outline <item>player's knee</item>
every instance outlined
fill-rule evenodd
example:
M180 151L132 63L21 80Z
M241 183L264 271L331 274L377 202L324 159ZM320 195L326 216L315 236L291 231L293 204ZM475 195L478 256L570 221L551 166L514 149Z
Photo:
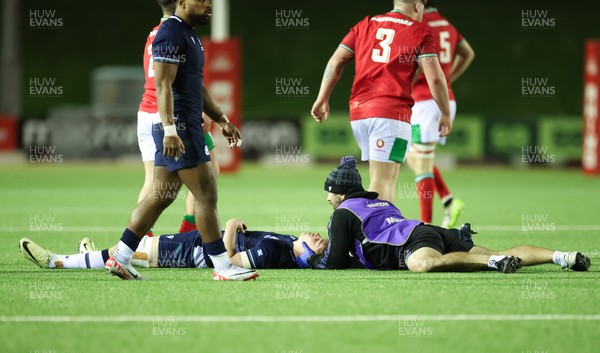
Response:
M155 185L154 186L150 195L149 195L155 203L165 208L171 204L178 196L179 188L162 187Z
M433 171L435 152L435 144L427 144L413 143L410 150L409 155L410 164L411 168L416 174L420 174Z
M199 190L198 195L195 195L195 207L201 207L199 208L208 207L216 207L218 200L218 198L217 193L215 189L204 189L200 191Z
M415 272L429 272L433 271L435 267L434 263L433 258L420 256L416 257L411 256L407 261L407 266L410 271Z
M165 209L173 203L173 202L177 197L177 193L173 193L171 194L162 196L157 198L157 202L161 208Z

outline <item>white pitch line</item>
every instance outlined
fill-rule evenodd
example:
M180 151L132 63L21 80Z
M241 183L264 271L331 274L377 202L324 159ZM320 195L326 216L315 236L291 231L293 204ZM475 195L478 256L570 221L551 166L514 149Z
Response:
M476 231L493 232L516 231L521 231L525 233L530 232L541 232L564 231L600 231L600 225L552 225L552 227L548 226L548 227L553 229L535 229L536 227L523 226L515 225L484 225L480 226L476 225L473 225L473 229Z
M8 322L19 323L30 322L43 323L70 322L74 323L78 322L99 323L108 322L112 323L119 322L147 322L168 321L202 323L231 322L260 322L267 323L290 322L359 322L404 321L422 320L427 321L546 321L600 321L600 314L534 314L530 315L524 314L479 314L475 315L465 314L457 314L455 315L386 315L310 316L210 316L0 316L0 322Z
M600 231L600 225L554 225L552 230L538 230L534 229L528 230L524 230L522 226L514 225L484 225L480 226L474 225L474 230L479 232L511 232L534 233L551 233L554 231L585 231L596 232ZM82 226L64 227L60 230L45 230L40 225L40 229L32 229L27 226L0 226L0 232L40 232L44 231L48 232L61 233L88 232L92 233L107 232L122 232L125 226ZM293 224L288 228L277 230L277 227L272 225L256 225L250 224L251 230L271 230L280 233L293 233L305 231L305 225L298 226L299 229L294 229ZM324 226L310 228L313 230L326 230Z
M105 226L84 226L66 227L62 227L58 230L51 230L53 229L44 230L44 227L40 226L39 229L34 228L32 229L26 226L0 226L0 232L43 232L62 233L87 232L91 233L110 232L121 232L125 229L125 225L121 227Z

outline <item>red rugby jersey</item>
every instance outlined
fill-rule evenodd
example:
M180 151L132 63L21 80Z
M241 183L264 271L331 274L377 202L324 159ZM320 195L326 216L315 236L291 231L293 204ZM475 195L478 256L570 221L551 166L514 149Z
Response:
M417 58L428 56L437 56L436 47L428 26L411 18L399 10L394 10L385 14L365 18L354 26L339 45L355 54L355 74L350 101L350 120L357 120L372 117L380 117L410 122L411 108L414 103L412 96L412 83L418 66Z
M425 11L422 22L429 26L438 50L438 58L446 79L448 87L449 99L454 100L454 95L452 90L449 76L456 47L464 38L449 21L445 18L434 8L425 9ZM420 74L413 87L413 91L412 96L415 101L420 101L433 99L432 95L424 75Z
M152 56L152 44L159 28L164 20L161 20L161 23L152 29L148 36L144 48L143 61L143 65L145 77L144 91L141 102L139 106L139 111L150 113L156 113L158 110L156 94L156 88L154 78L154 74Z

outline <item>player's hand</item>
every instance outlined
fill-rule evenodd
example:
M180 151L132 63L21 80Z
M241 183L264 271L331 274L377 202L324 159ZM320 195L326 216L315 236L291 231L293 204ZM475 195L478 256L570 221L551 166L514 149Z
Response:
M450 134L450 133L452 129L452 123L450 118L451 117L442 115L442 116L439 121L438 128L438 132L440 133L439 137L444 137Z
M222 134L226 139L228 143L228 146L230 149L234 147L241 147L242 143L241 133L236 126L229 122L220 124Z
M317 99L313 105L312 109L311 110L311 114L316 121L320 124L325 120L325 122L328 118L329 114L329 104L327 100L321 100Z
M232 219L226 222L228 227L232 227L238 231L244 234L247 229L247 227L246 225L242 219Z
M210 130L212 125L212 120L207 116L203 113L203 119L204 121L202 125L203 133L206 134L211 131Z
M302 242L302 245L304 250L302 254L295 259L295 260L297 264L300 268L309 268L310 266L308 262L309 258L313 255L315 254L313 250L304 242Z
M240 219L236 219L234 222L235 230L242 233L246 233L246 229L248 229L248 227L244 221Z
M246 224L242 221L241 223L237 225L237 230L242 233L246 233L244 232L248 229L247 228Z
M168 158L172 158L179 159L181 154L185 153L185 147L182 141L179 136L165 136L163 140L163 156Z

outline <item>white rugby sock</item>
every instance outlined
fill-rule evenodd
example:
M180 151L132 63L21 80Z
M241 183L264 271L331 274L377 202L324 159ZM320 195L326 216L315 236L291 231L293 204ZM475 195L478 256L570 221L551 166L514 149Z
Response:
M209 255L210 258L214 265L214 268L217 272L225 270L229 265L231 262L228 257L226 252L216 255Z
M554 263L563 267L568 266L566 259L567 252L555 251L552 258L553 262Z
M501 255L491 255L488 261L488 267L494 269L498 269L497 264L497 262L505 258L507 256Z
M62 268L66 269L83 268L104 268L104 260L101 251L96 251L85 254L61 255L57 254L53 254L50 261L49 266L51 268Z
M133 255L134 251L122 241L119 241L117 248L113 256L118 263L126 265L129 264Z

